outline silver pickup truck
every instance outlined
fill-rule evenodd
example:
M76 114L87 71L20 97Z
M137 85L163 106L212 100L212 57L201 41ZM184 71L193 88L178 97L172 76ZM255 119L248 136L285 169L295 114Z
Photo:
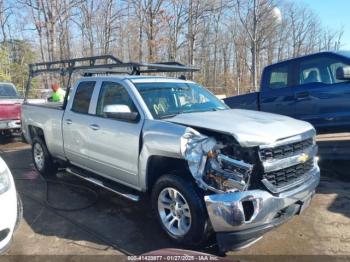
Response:
M136 202L144 194L149 194L154 215L167 235L175 241L191 246L205 243L214 233L220 249L224 251L245 247L259 240L265 232L285 222L305 209L309 204L319 182L320 174L316 156L315 131L311 125L305 122L274 114L244 110L232 110L203 87L191 81L165 77L109 75L82 77L72 89L64 109L58 104L33 105L24 103L22 113L23 134L32 145L33 161L37 170L44 175L53 174L59 165L66 167L67 171L81 178L103 187Z

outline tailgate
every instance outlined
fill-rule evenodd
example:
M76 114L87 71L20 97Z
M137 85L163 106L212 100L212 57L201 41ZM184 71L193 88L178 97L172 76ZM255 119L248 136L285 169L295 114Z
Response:
M13 100L0 100L0 121L3 120L16 120L21 118L21 102L17 100L11 101Z

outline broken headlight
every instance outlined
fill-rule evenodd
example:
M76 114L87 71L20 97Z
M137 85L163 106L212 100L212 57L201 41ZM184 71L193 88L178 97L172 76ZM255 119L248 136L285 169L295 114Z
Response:
M207 171L204 177L204 181L214 187L220 190L225 192L230 191L243 191L247 190L250 181L250 177L252 170L253 166L252 165L239 160L234 159L220 153L213 153L209 159L207 165Z
M228 146L217 142L214 138L203 135L193 129L188 128L181 139L181 153L188 162L189 168L198 185L205 190L210 190L218 193L232 191L243 191L248 188L253 165L247 163L242 160L235 159L222 153L223 149Z

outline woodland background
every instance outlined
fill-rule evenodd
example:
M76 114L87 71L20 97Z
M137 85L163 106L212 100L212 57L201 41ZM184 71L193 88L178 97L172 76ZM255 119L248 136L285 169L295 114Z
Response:
M28 63L43 61L50 61L85 56L112 54L125 61L141 61L146 62L175 61L200 67L200 72L188 76L218 94L234 95L257 91L263 67L274 62L302 55L325 50L337 50L341 48L343 29L328 29L310 7L303 5L301 1L283 0L0 0L0 81L12 81L22 94L28 74ZM46 88L40 82L36 82L37 89Z

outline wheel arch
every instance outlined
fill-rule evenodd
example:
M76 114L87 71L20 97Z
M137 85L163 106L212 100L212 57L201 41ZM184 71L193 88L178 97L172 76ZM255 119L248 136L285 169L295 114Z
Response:
M42 128L36 126L30 125L28 127L30 139L31 144L32 142L35 137L38 137L46 144L45 136L44 131Z
M184 159L162 156L154 155L150 156L147 162L146 176L145 177L146 179L145 190L150 192L157 179L166 174L183 175L190 179L194 180L189 170L187 161Z

